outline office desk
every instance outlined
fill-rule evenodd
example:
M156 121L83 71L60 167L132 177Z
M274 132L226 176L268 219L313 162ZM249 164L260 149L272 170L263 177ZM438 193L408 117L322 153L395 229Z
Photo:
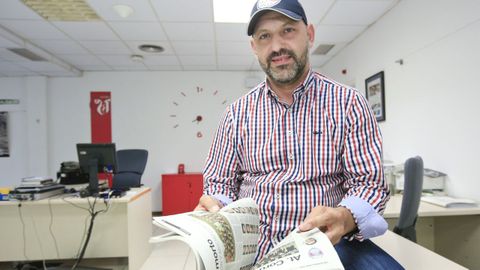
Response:
M0 202L0 240L0 261L13 261L63 259L71 259L76 258L89 225L89 214L85 209L95 200L91 198L80 198L69 195L36 201L14 202ZM91 238L85 253L84 258L128 257L129 269L139 269L150 253L151 247L148 241L151 236L152 229L151 200L151 188L138 188L128 191L125 197L111 199L107 212L97 215L94 224ZM95 210L101 210L107 208L102 199L97 199Z
M480 207L468 208L446 208L438 206L425 202L421 202L419 207L417 223L416 227L417 231L417 243L437 253L470 269L480 269L480 253L478 247L478 243L480 243ZM384 216L389 224L389 228L391 231L396 224L400 213L402 197L401 195L396 195L391 197L384 212Z
M387 233L379 237L373 238L372 241L382 248L398 261L405 269L410 270L440 269L459 270L465 268L431 251L408 240L388 230ZM186 270L195 269L195 259L192 252L184 243L177 241L173 241L155 245L151 254L142 266L141 270L155 270L159 269L180 270Z

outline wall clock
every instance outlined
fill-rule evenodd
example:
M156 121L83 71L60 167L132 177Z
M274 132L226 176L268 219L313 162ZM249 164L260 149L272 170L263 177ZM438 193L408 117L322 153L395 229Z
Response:
M227 100L221 97L218 90L207 90L197 86L196 88L190 91L180 91L176 96L172 102L175 111L170 115L173 125L171 126L175 129L183 129L188 132L194 131L194 136L197 138L203 138L206 126L206 122L213 113L217 113L214 107L220 106L223 108L227 105Z

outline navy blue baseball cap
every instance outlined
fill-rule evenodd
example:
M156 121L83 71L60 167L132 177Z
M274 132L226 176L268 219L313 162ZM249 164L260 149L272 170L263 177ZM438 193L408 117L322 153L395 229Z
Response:
M247 34L250 36L253 34L256 24L261 15L266 11L274 11L284 15L296 21L303 20L307 25L307 18L305 14L304 10L301 4L296 0L258 0L254 6L252 10L248 26Z

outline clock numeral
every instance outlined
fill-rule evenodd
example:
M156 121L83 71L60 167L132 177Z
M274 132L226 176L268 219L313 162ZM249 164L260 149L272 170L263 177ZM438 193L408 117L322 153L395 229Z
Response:
M213 95L217 95L218 91L217 89L213 94Z
M178 117L175 115L170 115L170 117Z
M179 127L179 124L177 124L172 127L175 128Z
M185 97L186 97L186 94L183 92L179 92Z
M176 106L180 105L178 103L174 101L173 104Z
M203 88L197 86L196 89L197 87L197 93L203 92Z
M224 100L222 103L223 105L227 103L227 100Z

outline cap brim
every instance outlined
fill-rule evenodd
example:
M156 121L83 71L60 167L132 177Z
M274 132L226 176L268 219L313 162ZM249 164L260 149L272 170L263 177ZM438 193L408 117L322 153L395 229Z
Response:
M253 34L255 26L258 20L264 12L269 11L274 11L283 15L293 20L297 21L302 20L302 16L288 10L282 9L269 8L265 8L260 10L259 10L252 15L249 21L247 32L248 36L250 36Z

